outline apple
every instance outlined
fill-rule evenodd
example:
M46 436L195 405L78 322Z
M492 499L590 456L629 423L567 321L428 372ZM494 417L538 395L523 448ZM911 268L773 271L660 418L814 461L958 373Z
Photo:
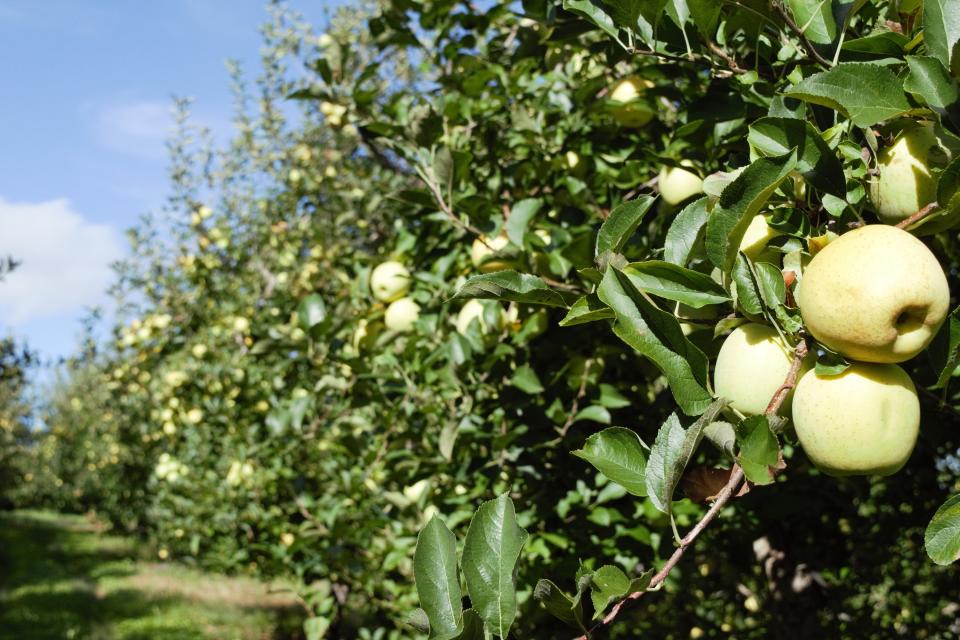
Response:
M773 261L770 252L766 252L767 244L774 238L781 234L768 225L765 217L761 214L758 214L753 217L746 230L739 246L739 250L746 254L751 260Z
M912 358L925 348L937 333L949 310L950 295L946 277L935 256L922 242L906 231L887 225L869 225L845 233L828 244L814 256L804 273L798 301L804 323L811 334L825 346L851 359L868 362L895 363Z
M792 350L781 338L775 329L765 325L750 323L736 328L725 340L718 355L714 375L714 391L717 396L728 399L732 408L744 415L757 415L763 413L775 393L787 377L793 358ZM789 394L783 406L788 409L790 401Z
M813 371L807 372L800 380L795 391L792 411L793 421L800 443L810 460L823 472L835 476L858 475L889 475L898 471L907 461L917 440L920 420L920 407L915 387L907 373L899 366L892 364L853 363L842 373L835 376L822 376Z
M410 288L411 281L410 272L401 263L394 261L386 261L374 268L370 278L370 287L374 297L384 302L392 302L406 295Z
M485 236L479 237L473 241L471 248L471 260L474 267L485 273L502 270L510 268L510 264L504 260L492 259L510 243L505 233L492 238Z
M654 110L643 98L646 90L655 86L651 81L634 76L629 76L617 82L612 88L609 95L609 99L613 104L612 113L615 120L624 127L635 128L645 126L654 116Z
M681 167L663 166L658 174L658 186L662 199L670 205L676 205L695 195L703 192L703 181L699 175L682 167L694 167L693 163L687 160L680 161Z
M406 332L412 329L419 316L420 310L420 306L409 297L403 297L393 302L387 307L384 318L385 325L389 330L399 332Z
M931 170L931 165L944 167L949 159L948 153L938 142L932 123L916 123L902 130L894 140L893 144L880 151L877 160L878 175L869 182L870 199L880 221L889 224L895 224L908 217L936 199L937 193L938 173Z
M459 334L466 334L474 318L479 322L481 332L485 333L490 329L485 318L485 305L478 299L470 299L464 305L458 314L456 321L456 327ZM493 328L495 330L500 330L508 319L506 313L501 307L499 310L498 321Z

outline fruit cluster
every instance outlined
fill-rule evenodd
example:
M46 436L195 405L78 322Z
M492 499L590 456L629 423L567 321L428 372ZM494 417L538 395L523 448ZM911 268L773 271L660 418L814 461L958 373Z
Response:
M809 459L821 470L830 475L889 475L899 470L910 456L919 434L920 412L916 389L908 374L897 364L918 355L931 341L947 316L950 296L946 276L932 252L908 231L878 223L861 227L839 236L816 254L805 269L795 293L806 329L821 345L849 359L849 366L836 376L819 372L805 361L791 403L783 406L790 409L798 438ZM725 341L719 353L715 373L715 393L731 400L731 407L746 415L762 413L769 399L785 379L792 360L790 350L775 329L756 323L739 326Z

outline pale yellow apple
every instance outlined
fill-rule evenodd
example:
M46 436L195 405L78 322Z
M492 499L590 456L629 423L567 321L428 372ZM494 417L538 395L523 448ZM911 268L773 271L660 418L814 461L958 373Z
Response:
M920 408L915 387L907 373L895 364L853 363L838 376L820 376L811 370L801 378L796 389L793 404L793 422L802 447L812 462L823 472L835 476L858 475L890 475L899 470L907 461L917 440L920 421Z
M748 226L740 243L739 250L755 261L760 260L769 261L771 260L763 260L770 257L769 253L764 251L771 240L782 234L770 227L765 218L762 214L757 214L753 218Z
M472 244L471 249L471 260L474 267L484 273L502 270L510 268L509 263L503 260L492 259L509 244L509 240L506 235L502 234L492 238L484 236L475 239Z
M420 310L420 306L409 297L404 297L393 302L386 308L384 319L385 326L391 331L404 332L410 331L419 317Z
M895 227L883 225L869 225L848 232L828 244L814 256L804 273L798 300L804 323L811 334L825 346L854 360L889 363L905 361L921 352L935 336L949 309L950 293L944 272L933 253L911 234Z
M765 411L774 394L787 377L793 358L791 349L773 328L765 325L750 323L736 328L725 340L718 355L714 375L714 391L717 396L728 399L732 408L744 415L758 415ZM790 396L783 403L785 410L789 410Z
M662 166L658 176L658 186L662 199L670 205L676 205L695 195L703 192L703 180L698 174L681 167L694 167L693 163L687 160L680 161L680 167L668 166Z
M490 329L484 316L485 305L478 299L470 299L464 305L458 314L456 321L456 327L459 334L466 334L473 320L476 319L480 325L481 332L485 333ZM498 316L498 321L492 330L500 330L508 319L506 312L501 307Z
M948 158L946 150L941 147L935 135L932 122L908 126L896 137L892 145L883 149L879 154L877 160L878 175L871 180L869 185L870 199L878 217L884 223L895 224L908 217L936 199L938 176L931 168L931 164L944 166Z
M405 296L409 290L411 283L410 272L401 263L394 261L386 261L374 268L371 274L370 281L371 290L374 297L384 302L391 302Z
M615 120L624 127L636 128L646 125L654 116L654 110L643 98L646 90L655 86L651 81L634 76L629 76L617 82L610 91L609 98L613 104L612 113Z

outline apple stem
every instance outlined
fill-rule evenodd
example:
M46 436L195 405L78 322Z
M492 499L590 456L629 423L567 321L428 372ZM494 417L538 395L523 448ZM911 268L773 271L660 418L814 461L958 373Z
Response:
M743 470L736 463L731 467L729 479L716 497L710 508L691 530L681 539L676 549L660 570L656 573L645 590L631 593L618 601L607 615L576 640L590 640L599 629L613 622L627 603L639 599L647 591L662 585L671 571L677 565L687 549L718 515L732 497L736 496L745 476ZM808 348L805 340L801 340L796 346L791 366L783 383L774 393L764 414L768 416L777 414L781 408L789 390L795 387L805 358L808 353Z
M895 226L900 229L905 229L922 219L939 208L939 203L935 201L928 204L907 218L903 220L896 225Z

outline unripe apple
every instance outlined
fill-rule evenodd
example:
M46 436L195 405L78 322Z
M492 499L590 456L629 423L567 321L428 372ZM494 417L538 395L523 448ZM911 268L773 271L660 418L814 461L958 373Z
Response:
M404 297L393 302L387 307L384 318L385 326L390 330L400 332L406 332L412 329L419 316L420 308L418 304L408 297Z
M750 323L736 328L725 340L718 355L714 376L714 390L717 396L728 399L732 408L744 415L758 415L764 412L774 394L786 378L792 363L793 357L790 347L783 341L775 329L765 325ZM789 408L790 398L789 394L782 406Z
M889 224L895 224L908 217L936 199L938 175L931 171L931 165L945 166L949 158L947 152L938 142L932 123L921 123L907 127L896 137L892 145L883 149L877 157L879 174L869 182L870 199L880 221Z
M370 281L371 290L374 297L384 302L391 302L404 296L409 291L411 282L410 273L403 265L395 261L387 261L374 268L371 274Z
M618 81L610 91L609 98L613 105L612 113L615 120L624 127L636 128L641 127L648 123L654 116L654 109L643 99L646 89L651 88L656 85L648 80L642 79L637 76L629 76Z
M459 334L466 334L471 323L475 318L480 324L481 332L485 333L490 329L484 316L485 308L484 304L478 299L470 299L464 305L458 314L456 321L456 327ZM497 316L498 320L492 329L496 330L500 330L508 319L505 311L501 307Z
M502 260L492 259L509 244L509 240L506 235L502 234L492 238L484 236L482 236L474 240L471 247L471 260L475 268L485 273L502 270L510 268L509 262Z
M828 244L814 256L804 273L798 301L804 323L812 335L825 346L853 360L889 363L905 361L921 352L935 336L949 309L950 295L946 277L936 258L922 242L906 231L887 225L869 225L848 232Z
M703 180L696 173L680 167L662 166L658 176L658 186L662 199L670 205L676 205L695 195L703 192ZM687 160L682 160L679 165L687 167L693 167L693 163Z
M796 388L793 405L793 422L802 447L812 462L823 472L835 476L858 475L889 475L895 473L906 463L917 441L920 419L920 408L915 387L907 373L899 366L891 364L852 363L844 372L836 376L821 376L811 370L801 378Z
M761 213L754 216L746 230L740 244L739 249L754 261L762 260L768 243L774 238L782 234L769 226L765 218Z

